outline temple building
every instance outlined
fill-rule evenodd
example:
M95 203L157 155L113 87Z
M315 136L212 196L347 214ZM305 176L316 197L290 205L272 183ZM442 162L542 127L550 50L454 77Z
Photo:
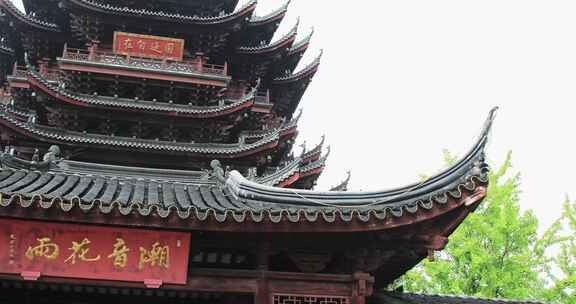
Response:
M289 1L267 15L255 15L256 1L220 0L23 0L25 14L9 0L0 0L0 147L0 303L92 304L106 301L140 303L337 304L394 303L436 303L424 296L383 292L383 288L425 258L444 248L449 236L485 196L488 182L484 151L493 118L492 111L475 144L461 160L440 174L409 186L383 191L361 192L346 191L349 177L329 191L313 190L330 154L322 136L316 145L296 155L291 151L298 133L299 103L319 67L321 54L297 70L313 33L301 32L297 22L284 36L273 38L289 7ZM441 298L437 303L465 303L469 300Z

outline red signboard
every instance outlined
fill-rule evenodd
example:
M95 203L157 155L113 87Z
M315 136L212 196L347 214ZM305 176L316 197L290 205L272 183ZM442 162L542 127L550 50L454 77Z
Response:
M38 273L42 276L50 276L93 279L186 284L190 241L189 233L92 226L85 225L63 224L5 219L0 219L0 273Z
M162 59L177 61L182 61L184 50L184 39L178 39L155 36L137 34L121 32L114 32L114 38L113 47L114 53L124 55Z

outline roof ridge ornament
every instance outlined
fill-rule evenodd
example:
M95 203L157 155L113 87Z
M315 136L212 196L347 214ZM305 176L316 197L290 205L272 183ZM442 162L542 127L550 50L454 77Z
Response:
M216 179L217 184L221 187L226 185L227 179L227 175L222 167L222 166L219 160L215 159L210 162L210 166L212 169L210 175Z
M303 108L300 108L298 113L294 119L296 123L299 121L303 113Z
M61 150L58 145L51 145L48 150L48 152L44 154L43 159L44 162L57 162L61 160L62 160L61 155Z
M348 191L348 184L351 178L351 171L349 170L346 172L347 176L340 184L331 188L330 191L339 191L343 192Z

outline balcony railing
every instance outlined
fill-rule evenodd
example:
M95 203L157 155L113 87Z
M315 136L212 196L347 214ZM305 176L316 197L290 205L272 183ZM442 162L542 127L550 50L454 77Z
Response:
M61 75L60 70L56 69L47 68L44 64L40 64L38 68L38 72L47 80L56 82L61 79ZM11 78L25 80L23 79L27 79L27 75L28 71L26 67L20 66L15 64L13 68L12 75L10 75Z
M269 90L265 90L267 91L258 91L255 97L255 102L261 104L269 104L270 102L270 94ZM246 93L247 92L243 89L236 88L234 89L228 89L225 94L226 97L231 98L236 98L234 99L242 98Z
M190 73L223 76L227 76L227 64L221 65L208 64L204 63L202 57L181 61L173 61L142 57L130 56L103 51L97 51L95 46L88 50L76 49L65 47L62 58L70 60L91 62L138 67L163 71L168 71Z
M26 79L27 77L27 71L26 67L20 66L19 66L15 63L12 70L12 74L10 76L11 78Z

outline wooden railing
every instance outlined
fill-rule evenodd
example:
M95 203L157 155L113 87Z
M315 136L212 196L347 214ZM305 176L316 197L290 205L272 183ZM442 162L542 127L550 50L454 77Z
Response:
M16 63L14 63L12 71L12 73L10 76L14 78L27 78L27 71L26 67L16 65L18 64Z
M270 103L270 94L269 90L265 90L267 91L258 91L255 97L255 102L258 103L265 104ZM230 98L234 98L238 99L244 97L242 96L246 95L246 91L243 89L235 88L237 89L228 89L225 94L226 97Z
M39 66L38 71L46 80L51 81L58 81L61 79L61 75L60 70L56 69L47 68L46 65L45 65L41 63ZM20 66L18 66L15 62L13 69L11 77L17 78L24 79L28 77L27 75L28 71L26 67Z
M221 65L208 64L204 62L203 57L181 61L174 61L150 58L130 56L97 50L94 46L87 50L69 48L65 46L62 58L65 59L80 61L86 61L120 65L141 67L151 69L190 73L194 73L223 76L227 76L228 70L227 64Z

